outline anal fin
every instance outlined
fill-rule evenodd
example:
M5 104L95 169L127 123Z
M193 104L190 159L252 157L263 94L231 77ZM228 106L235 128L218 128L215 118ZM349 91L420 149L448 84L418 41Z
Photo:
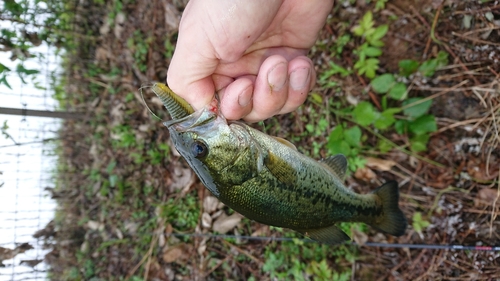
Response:
M301 230L296 230L299 232L307 236L312 239L325 244L334 245L342 243L351 240L349 236L338 227L336 225L332 225L327 227L315 229Z

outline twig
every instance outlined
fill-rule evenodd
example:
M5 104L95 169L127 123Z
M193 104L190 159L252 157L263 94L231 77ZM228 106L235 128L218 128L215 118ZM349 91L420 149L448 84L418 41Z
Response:
M450 129L457 128L455 127L463 126L477 122L477 124L469 130L474 131L472 130L476 129L477 125L481 124L482 122L492 120L492 117L489 117L489 119L486 115L486 117L461 121L456 121L453 123L445 127L440 128L437 132L432 133L431 135L434 135L439 134Z
M492 207L492 209L490 217L490 237L492 237L493 231L493 223L495 220L497 216L497 212L495 211L497 202L500 198L500 174L499 172L498 178L497 195L493 202Z
M126 279L128 280L131 276L133 276L139 267L147 260L148 260L148 264L149 262L149 258L151 257L153 250L153 248L156 243L158 239L158 235L155 231L152 235L153 235L152 240L150 244L150 248L149 248L147 253L146 253L138 264L132 268L127 275ZM147 276L149 271L149 263L146 269L145 276L146 278ZM147 278L143 279L146 280L147 280Z
M471 10L457 11L452 14L454 15L469 14L473 14L485 12L494 10L499 9L500 9L500 5L494 5L496 6L488 7L476 10Z
M468 83L469 81L470 80L465 80L450 88L446 88L444 91L434 94L430 96L401 107L401 110L405 110L406 109L422 103L427 101L433 99L450 92L455 90L463 85Z
M439 6L436 12L432 25L431 30L430 37L436 44L441 45L444 43L437 39L435 32L435 30L439 16L444 5L445 1L443 0Z
M253 261L260 266L264 265L263 264L263 262L258 259L257 258L246 251L230 243L225 240L222 240L223 243L228 246L251 259Z
M486 45L500 46L500 43L496 43L484 40L471 37L452 31L452 35L465 39L471 41L475 43L488 44Z

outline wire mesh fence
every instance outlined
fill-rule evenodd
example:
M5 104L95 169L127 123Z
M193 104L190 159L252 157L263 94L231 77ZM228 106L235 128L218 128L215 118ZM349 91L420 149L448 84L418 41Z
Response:
M0 115L0 121L3 126L0 142L0 280L46 280L48 269L44 262L44 257L48 250L44 246L44 241L38 238L37 231L44 228L54 217L56 203L50 196L50 189L55 186L54 178L57 161L55 142L60 125L60 119L24 116ZM24 62L24 67L39 70L38 75L32 80L23 82L21 77L13 74L5 76L11 87L0 86L0 107L27 109L48 110L52 111L58 106L52 97L53 89L53 78L56 74L60 62L54 54L54 49L42 44L36 50L44 55L34 60L28 60ZM0 53L2 65L16 64L7 58L5 53Z

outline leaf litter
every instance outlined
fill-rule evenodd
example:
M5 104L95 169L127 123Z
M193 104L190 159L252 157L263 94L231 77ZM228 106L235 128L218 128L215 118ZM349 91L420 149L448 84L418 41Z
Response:
M67 75L72 82L66 88L70 108L92 110L92 118L83 122L65 121L60 133L61 145L58 185L51 193L59 203L58 218L43 230L50 253L45 258L55 279L67 279L74 274L85 279L97 278L109 280L133 276L150 280L248 279L270 280L274 273L263 269L269 262L263 258L271 248L284 253L293 249L285 243L243 239L223 240L212 238L175 237L170 234L208 234L215 233L253 236L286 237L288 232L249 221L220 204L202 185L172 146L165 128L146 111L137 90L146 82L164 81L169 61L168 46L174 46L179 18L187 1L141 1L125 4L112 25L107 19L112 5L102 7L83 5L78 17L99 16L104 20L88 22L90 30L100 40L89 43L82 38L76 52L68 57ZM500 52L496 42L500 42L500 8L491 1L481 4L469 1L420 1L390 0L376 19L377 24L390 24L381 61L381 71L392 73L398 71L398 62L403 59L422 61L444 51L450 55L450 64L441 68L432 77L410 76L413 85L408 96L429 97L437 93L430 110L437 120L438 131L431 136L427 151L416 157L394 149L385 154L366 155L366 167L347 179L347 184L358 192L369 192L383 180L398 180L401 188L401 205L411 224L404 236L396 238L370 231L353 230L354 240L360 244L368 242L426 244L499 245L500 181ZM345 257L329 256L326 264L338 270L349 270L352 280L494 280L500 278L500 253L496 252L361 247L354 262ZM273 118L255 126L269 134L290 139L303 153L314 154L313 146L319 144L318 158L326 156L327 134L304 136L305 124L314 124L321 114L328 115L325 101L334 100L343 104L378 101L376 96L362 94L368 83L360 76L331 76L341 91L318 87L313 90L317 99L310 99L294 113ZM353 4L343 1L344 7L335 7L311 54L319 74L328 70L330 61L352 61L356 41L349 41L339 59L332 52L340 35L348 31L347 23L356 23L371 6L360 0ZM384 136L398 145L408 140L399 135L388 133ZM321 245L305 246L295 258L299 259L310 249L320 249ZM88 76L91 67L102 69L106 75ZM146 99L154 112L163 112L161 105ZM365 142L376 146L377 138L367 133ZM334 116L328 116L330 132L337 122ZM75 27L75 33L87 32L80 27ZM302 277L314 279L304 271ZM113 69L116 77L109 79Z

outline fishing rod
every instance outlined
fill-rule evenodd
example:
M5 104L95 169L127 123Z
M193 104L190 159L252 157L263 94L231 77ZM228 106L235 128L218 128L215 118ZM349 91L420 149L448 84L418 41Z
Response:
M467 245L425 244L390 243L367 242L363 244L359 244L354 242L346 243L345 244L352 245L372 247L395 248L423 249L440 250L455 250L486 251L500 251L500 246L483 246L485 245L477 246ZM273 237L259 236L232 235L216 234L203 234L189 233L185 234L179 233L172 233L167 235L168 236L194 238L207 238L230 239L240 239L264 241L299 241L307 243L320 243L311 239L301 238Z

